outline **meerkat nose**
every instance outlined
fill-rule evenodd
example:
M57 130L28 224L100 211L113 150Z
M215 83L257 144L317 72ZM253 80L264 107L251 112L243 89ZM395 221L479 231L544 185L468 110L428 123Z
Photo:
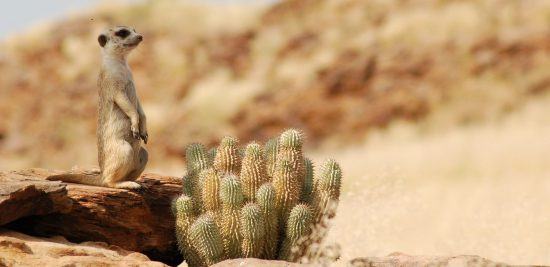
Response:
M141 41L143 40L143 36L142 35L138 35L137 38L140 42Z

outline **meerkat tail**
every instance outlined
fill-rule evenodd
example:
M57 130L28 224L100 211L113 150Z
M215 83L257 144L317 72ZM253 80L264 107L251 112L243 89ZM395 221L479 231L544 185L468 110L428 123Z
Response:
M47 177L46 180L55 181L61 181L65 182L83 184L87 185L100 186L104 186L102 181L100 172L87 172L83 173L69 173L54 175Z

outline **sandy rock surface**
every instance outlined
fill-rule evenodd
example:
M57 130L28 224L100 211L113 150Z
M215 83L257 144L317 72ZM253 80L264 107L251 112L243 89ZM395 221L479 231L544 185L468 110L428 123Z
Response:
M160 262L151 261L148 257L140 253L127 251L118 247L99 242L86 242L78 244L69 242L62 237L40 238L30 236L20 233L0 228L0 266L156 266L161 267L166 265Z

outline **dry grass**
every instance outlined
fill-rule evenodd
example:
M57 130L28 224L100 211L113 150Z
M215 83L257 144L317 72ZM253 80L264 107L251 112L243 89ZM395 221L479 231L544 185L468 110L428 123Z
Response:
M531 103L519 111L499 121L442 132L426 131L409 125L397 126L370 139L365 145L347 150L318 152L317 157L334 156L340 162L345 173L344 193L333 228L329 234L331 240L342 244L343 259L365 256L382 256L397 251L409 254L442 255L473 254L512 264L550 264L548 249L550 245L550 211L548 191L550 187L550 165L548 159L550 148L550 118L548 112L550 96Z

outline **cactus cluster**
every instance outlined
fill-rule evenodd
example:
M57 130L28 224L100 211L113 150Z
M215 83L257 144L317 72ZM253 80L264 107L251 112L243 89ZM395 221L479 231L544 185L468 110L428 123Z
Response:
M201 144L190 144L186 150L187 172L183 179L183 193L171 203L175 219L175 230L179 249L189 266L207 266L225 259L247 257L293 261L298 261L300 256L296 251L312 233L322 218L331 218L334 214L334 208L339 199L342 173L338 164L333 160L326 160L315 177L313 162L304 157L302 149L303 134L295 129L288 129L277 138L270 140L263 146L255 142L250 143L243 149L238 146L238 140L232 137L223 138L218 147L208 150Z

